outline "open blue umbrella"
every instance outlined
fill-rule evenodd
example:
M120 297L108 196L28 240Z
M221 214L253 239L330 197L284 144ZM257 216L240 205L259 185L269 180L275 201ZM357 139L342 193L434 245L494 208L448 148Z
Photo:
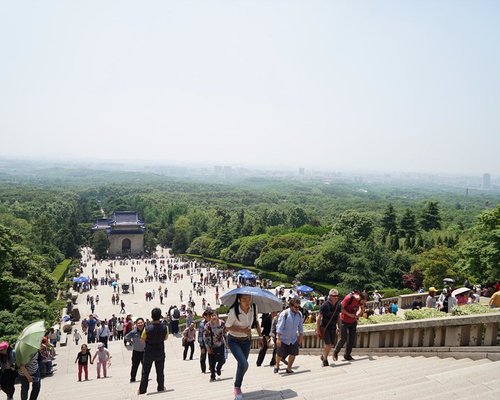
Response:
M231 306L235 301L238 294L244 295L248 295L252 296L253 303L257 305L258 311L262 313L269 313L275 311L281 311L283 307L283 304L280 299L270 292L257 287L244 286L239 288L234 289L224 294L220 299L223 305Z
M256 277L255 274L254 274L250 272L246 272L248 273L240 274L240 277L244 278L242 279L252 279Z
M314 289L306 285L300 285L302 286L297 286L295 289L300 292L305 293L309 293L313 291Z
M247 269L243 269L238 271L238 275L242 275L244 274L251 273L251 271Z
M80 277L75 277L73 280L74 282L79 283L85 283L89 281L89 278L84 276L78 276Z

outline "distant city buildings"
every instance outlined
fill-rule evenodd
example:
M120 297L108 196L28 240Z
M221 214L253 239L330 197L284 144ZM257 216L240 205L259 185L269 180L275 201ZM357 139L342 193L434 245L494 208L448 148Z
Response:
M485 189L490 189L491 187L491 175L488 173L484 173L486 174L483 174L482 184L482 188Z
M298 172L300 176L304 176L305 174L305 168L301 167Z

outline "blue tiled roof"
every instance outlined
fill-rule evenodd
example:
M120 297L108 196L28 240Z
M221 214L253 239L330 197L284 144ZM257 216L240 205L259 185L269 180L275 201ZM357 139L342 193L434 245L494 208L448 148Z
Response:
M138 212L132 211L115 211L113 215L112 221L110 223L111 226L116 225L132 225L143 226L144 222L141 220L139 218Z
M92 230L102 230L106 229L109 234L115 234L122 233L120 234L135 233L144 233L145 230L144 221L140 220L139 217L138 212L134 211L115 211L112 218L98 218L95 225L92 228ZM114 232L112 228L118 226L125 227L130 225L130 229Z
M120 235L139 234L143 234L145 233L145 229L143 228L134 229L120 230L112 230L111 228L107 230L107 233L110 235Z

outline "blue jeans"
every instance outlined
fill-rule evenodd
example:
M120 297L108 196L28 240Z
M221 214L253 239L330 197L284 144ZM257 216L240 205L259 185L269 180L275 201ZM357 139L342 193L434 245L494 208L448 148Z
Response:
M40 377L40 373L39 368L34 375L32 375L33 380L31 393L29 397L29 400L36 400L40 391L41 385ZM21 400L28 400L28 396L29 388L30 384L24 376L20 376L21 386Z
M233 339L231 335L228 335L228 346L238 363L234 387L241 388L243 378L249 366L248 362L248 358L251 346L251 341L248 339L244 341Z

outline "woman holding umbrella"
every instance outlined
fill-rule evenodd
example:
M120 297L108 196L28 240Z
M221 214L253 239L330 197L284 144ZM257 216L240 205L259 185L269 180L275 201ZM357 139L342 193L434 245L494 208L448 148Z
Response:
M252 304L252 296L245 294L238 294L233 304L230 308L226 322L226 326L229 332L228 339L228 346L237 362L237 370L234 385L234 395L235 400L239 400L243 399L241 389L243 378L248 368L248 357L251 345L251 330L254 325L260 337L261 331L257 318L256 304Z
M30 383L32 384L31 393L29 397L29 400L37 400L41 387L41 381L39 365L39 360L40 356L38 352L36 352L29 361L29 362L24 365L19 365L19 373L21 385L21 400L28 400L28 394L29 390Z
M28 400L28 395L30 383L32 384L31 393L29 397L30 400L36 400L41 388L39 363L41 358L40 353L40 349L42 345L42 340L45 330L44 321L38 321L27 326L19 336L15 348L15 355L16 363L19 367L19 372L21 384L21 400Z

